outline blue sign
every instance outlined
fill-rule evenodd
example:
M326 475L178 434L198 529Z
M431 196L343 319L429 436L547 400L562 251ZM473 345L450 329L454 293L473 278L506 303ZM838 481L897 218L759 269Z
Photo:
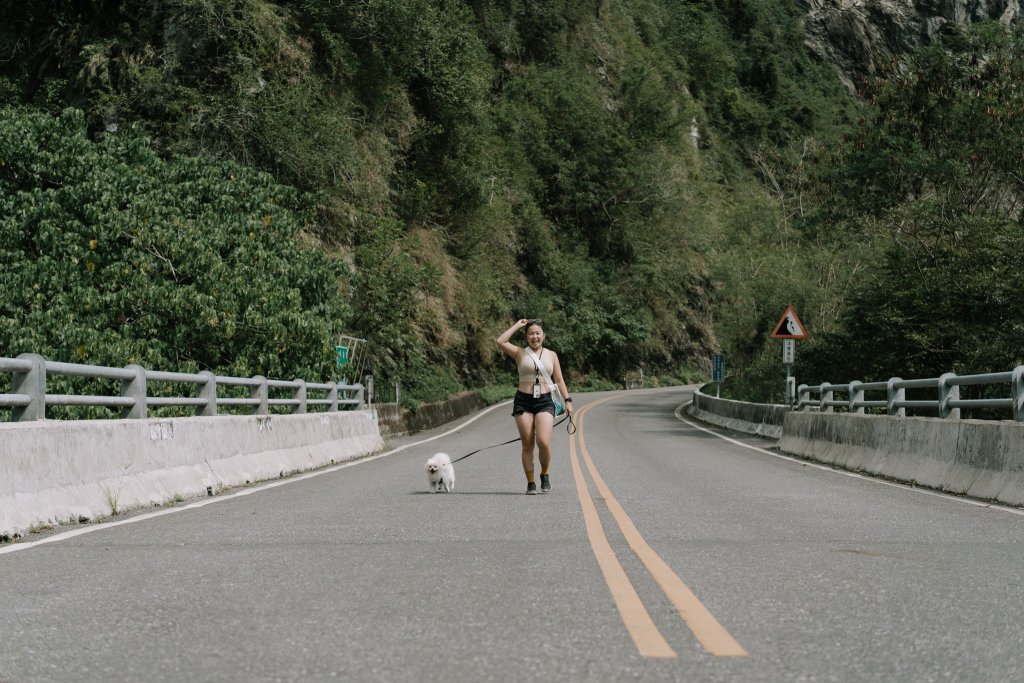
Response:
M724 354L717 353L712 356L712 368L713 372L712 381L718 383L724 382L725 378L725 359Z

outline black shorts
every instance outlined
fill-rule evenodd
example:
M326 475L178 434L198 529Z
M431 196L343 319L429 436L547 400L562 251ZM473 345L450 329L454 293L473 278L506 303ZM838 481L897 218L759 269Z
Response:
M550 393L541 394L540 398L535 398L530 394L522 392L517 390L514 397L512 416L517 416L524 413L538 414L546 412L555 415L555 407Z

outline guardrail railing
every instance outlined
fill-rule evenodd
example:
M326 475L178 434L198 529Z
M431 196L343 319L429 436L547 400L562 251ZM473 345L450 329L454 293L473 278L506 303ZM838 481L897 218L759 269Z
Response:
M290 407L292 413L306 413L311 406L332 412L348 406L361 407L364 403L364 389L362 384L330 383L312 383L301 379L279 380L259 376L244 378L217 375L213 372L185 373L148 370L135 364L120 368L49 361L37 354L23 354L15 358L0 358L0 373L10 373L12 381L12 393L0 394L0 407L12 408L10 420L20 422L46 418L46 407L58 405L120 408L120 418L146 418L151 407L193 407L197 416L215 416L219 406L246 406L256 415L268 415L272 406ZM116 395L54 394L47 392L47 377L60 375L120 381L120 393ZM150 395L150 383L191 386L191 395L157 396ZM218 395L218 387L248 387L248 397L223 397ZM290 393L287 397L271 397L271 389Z
M1024 366L1019 366L1008 372L968 375L944 374L937 378L914 379L906 380L896 377L881 382L866 382L854 381L844 384L823 383L815 386L799 385L795 410L817 409L824 412L831 412L838 407L853 413L863 413L869 408L884 409L887 415L905 416L908 408L935 411L939 417L959 419L961 408L1009 409L1015 421L1024 421ZM965 399L960 397L960 387L1009 384L1009 397ZM935 390L935 399L907 400L907 389ZM884 398L867 398L868 393L884 393ZM846 394L846 399L835 399L836 392Z

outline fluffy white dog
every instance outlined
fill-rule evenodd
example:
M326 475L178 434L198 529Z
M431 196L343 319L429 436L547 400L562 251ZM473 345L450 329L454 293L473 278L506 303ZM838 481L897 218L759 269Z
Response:
M426 464L426 470L429 484L428 488L431 493L435 493L443 490L449 493L454 490L455 480L454 468L449 457L446 453L437 453L429 459Z

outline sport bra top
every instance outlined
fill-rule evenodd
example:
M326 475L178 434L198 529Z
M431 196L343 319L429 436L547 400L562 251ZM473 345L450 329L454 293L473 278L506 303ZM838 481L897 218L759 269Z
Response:
M544 379L543 373L539 373L535 361L528 348L522 349L518 363L519 383L528 383L532 384L537 376L540 375L540 383L545 386L546 382ZM538 355L543 366L547 371L550 376L553 371L553 354L546 353L546 349L542 349Z

